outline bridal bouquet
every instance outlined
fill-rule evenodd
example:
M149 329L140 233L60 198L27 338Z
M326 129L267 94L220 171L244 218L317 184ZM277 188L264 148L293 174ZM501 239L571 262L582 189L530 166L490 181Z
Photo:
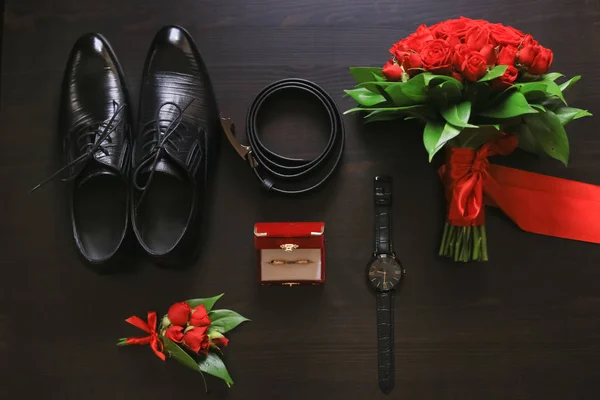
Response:
M585 110L569 107L563 94L579 80L580 75L558 83L565 76L556 72L548 73L553 60L553 51L539 44L532 36L509 26L460 17L430 26L421 25L413 34L391 46L392 58L381 68L353 67L349 70L358 83L354 89L344 91L360 105L345 112L368 112L364 118L367 122L398 119L418 119L424 121L423 142L431 160L441 149L446 148L446 163L439 171L446 190L448 213L439 253L458 261L484 261L488 259L483 209L484 202L495 205L507 197L497 187L495 176L490 172L487 157L497 154L507 155L517 146L528 152L548 155L567 165L569 154L569 143L564 126L575 119L592 115Z
M224 309L212 310L213 306L224 294L215 297L203 299L193 299L173 304L169 309L167 314L162 318L157 330L157 312L147 312L147 322L136 316L125 319L128 323L146 332L148 336L124 338L119 339L117 345L121 346L132 345L149 345L157 357L164 361L167 356L172 358L187 367L202 374L206 373L221 379L229 386L234 384L220 356L222 347L227 347L229 340L223 335L248 319L233 311Z

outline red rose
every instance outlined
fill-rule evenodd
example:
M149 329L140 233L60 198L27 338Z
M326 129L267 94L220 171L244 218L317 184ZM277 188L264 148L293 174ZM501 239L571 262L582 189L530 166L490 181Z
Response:
M468 54L462 66L462 74L467 80L475 82L484 76L487 72L487 66L485 58L477 51L473 51Z
M524 36L520 45L519 44L519 48L522 48L528 46L537 46L540 44L529 34L528 34Z
M178 343L183 339L184 335L182 331L183 331L183 327L173 325L166 329L165 337L166 337L171 340Z
M432 71L441 74L451 74L452 58L452 53L450 48L446 41L439 39L437 39L426 43L421 52L421 57L425 70Z
M518 52L517 57L517 61L522 65L526 67L530 66L537 55L539 51L539 46L528 46L521 48Z
M498 65L514 65L514 63L518 50L517 48L511 45L507 45L507 46L502 48L499 53L498 55L497 62Z
M513 65L509 65L505 72L502 76L491 81L491 87L498 90L501 90L513 85L514 81L518 78L518 70Z
M517 62L526 69L528 73L535 75L539 75L547 72L553 61L553 53L551 50L538 45L527 45L520 49L517 55Z
M454 53L452 57L452 63L456 71L462 71L462 66L467 57L471 52L471 50L468 46L464 45L459 45L454 49Z
M407 39L404 39L394 44L389 50L389 52L397 59L395 60L399 60L405 56L403 55L412 52L412 50L406 45L405 40Z
M416 32L413 33L404 39L392 46L390 52L395 55L397 50L401 50L405 48L418 52L420 52L426 42L434 40L434 36L426 25L422 25L417 28Z
M546 73L550 67L553 61L553 52L549 49L540 46L539 52L528 69L528 73L535 75L540 75Z
M219 337L211 340L212 344L222 348L223 347L227 346L227 345L229 341L226 337Z
M491 33L492 38L496 44L503 46L507 46L508 45L518 47L526 35L522 32L514 28L509 26L505 26L501 24L490 24L489 29Z
M485 46L480 50L480 53L486 60L487 65L495 65L496 63L497 56L497 52L495 48L492 44L489 44Z
M401 64L403 68L408 74L412 76L418 74L420 71L415 68L422 68L423 66L421 56L417 53L405 53L402 60L401 59Z
M457 46L461 44L461 41L458 36L454 35L450 35L445 39L451 49L453 49Z
M487 25L482 24L473 25L466 33L465 38L465 44L471 48L472 50L479 51L485 46L491 43L490 32Z
M451 75L452 77L462 83L463 82L463 78L462 75L457 72L453 71Z
M403 70L402 67L396 64L391 59L383 66L382 71L383 75L390 81L398 81L402 79Z
M209 338L205 333L207 329L206 327L194 327L186 332L183 337L182 343L194 353L198 353L202 352L207 354L210 346L210 342Z
M204 305L201 305L191 310L190 325L198 327L210 326L211 321L206 310Z
M467 31L471 26L472 20L462 17L458 19L444 21L432 26L430 29L437 39L446 39L451 36L455 36L459 38L464 37Z
M168 317L170 321L173 325L183 326L187 324L191 310L189 306L186 302L180 302L174 304L169 308L168 313Z

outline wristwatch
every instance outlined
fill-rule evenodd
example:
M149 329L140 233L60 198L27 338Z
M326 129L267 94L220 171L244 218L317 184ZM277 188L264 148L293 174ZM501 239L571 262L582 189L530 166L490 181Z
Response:
M375 224L375 248L372 259L367 266L367 277L369 285L373 288L376 294L377 313L378 380L380 389L386 394L390 393L394 386L395 382L393 311L394 293L404 275L405 271L392 249L392 178L385 176L377 176L374 180Z

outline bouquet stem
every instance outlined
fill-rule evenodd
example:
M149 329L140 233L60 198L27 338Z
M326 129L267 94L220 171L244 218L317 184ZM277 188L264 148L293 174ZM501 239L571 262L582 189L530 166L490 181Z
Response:
M487 261L488 259L486 230L485 225L477 226L454 226L450 222L446 222L445 225L440 248L439 255L451 258L455 261L465 262L476 261Z

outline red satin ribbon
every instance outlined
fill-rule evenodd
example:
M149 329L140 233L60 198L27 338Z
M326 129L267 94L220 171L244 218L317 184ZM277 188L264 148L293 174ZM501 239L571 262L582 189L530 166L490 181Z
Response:
M131 345L144 345L149 344L151 348L160 359L164 361L166 358L163 352L164 348L162 341L160 340L156 331L157 319L156 312L148 312L147 317L148 322L147 323L137 316L133 316L125 320L126 322L150 334L145 337L134 337L126 339L126 344Z
M438 171L444 183L448 205L448 219L453 225L460 226L482 225L484 221L483 204L498 207L524 231L551 236L600 244L600 186L573 181L496 165L488 163L487 157L498 154L503 155L509 154L516 148L518 141L517 136L507 135L494 142L487 143L478 150L465 148L450 148L446 164Z

